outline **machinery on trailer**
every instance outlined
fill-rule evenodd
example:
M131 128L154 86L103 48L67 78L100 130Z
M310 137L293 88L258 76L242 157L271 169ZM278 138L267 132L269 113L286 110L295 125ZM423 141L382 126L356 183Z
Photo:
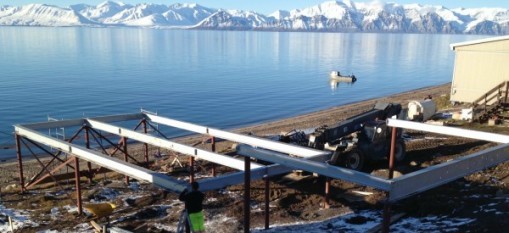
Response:
M342 166L356 170L362 170L366 162L387 158L390 152L391 144L391 131L386 123L386 119L391 117L400 115L402 108L400 104L388 103L377 103L371 110L347 119L332 126L323 126L316 129L309 136L307 146L316 149L334 151L328 164ZM395 146L395 161L402 161L405 156L405 145L402 136L402 130L397 131ZM282 135L279 141L290 142L295 142L295 138L302 139L302 132L295 132L289 135ZM296 142L302 145L302 140Z

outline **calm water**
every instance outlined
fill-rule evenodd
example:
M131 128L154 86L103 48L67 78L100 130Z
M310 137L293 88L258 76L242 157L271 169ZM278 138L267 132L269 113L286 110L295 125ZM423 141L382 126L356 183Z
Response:
M454 54L449 48L450 43L482 38L482 36L402 34L365 34L211 31L158 30L129 28L62 28L0 27L0 143L11 143L13 136L8 134L13 131L13 124L31 122L46 121L48 116L61 119L138 112L143 108L169 117L220 128L231 128L291 116L357 101L418 88L449 82L452 77ZM347 74L354 73L359 80L351 86L343 83L334 86L329 83L328 73L332 70L339 70Z

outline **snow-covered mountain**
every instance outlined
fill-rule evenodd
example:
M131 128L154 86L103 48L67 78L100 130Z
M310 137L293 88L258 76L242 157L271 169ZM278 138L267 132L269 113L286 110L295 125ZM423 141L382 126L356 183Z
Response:
M308 31L357 32L390 32L413 33L456 33L479 34L509 34L509 10L500 8L450 9L440 6L413 4L401 5L394 3L381 3L377 1L369 3L345 0L341 1L328 1L318 5L303 9L285 10L279 10L267 16L251 11L216 9L209 8L195 4L183 4L179 3L171 5L145 4L130 5L117 2L108 1L96 6L92 6L84 4L73 5L66 8L41 4L33 4L22 6L0 6L0 25L22 26L129 26L163 28L182 28L232 30Z

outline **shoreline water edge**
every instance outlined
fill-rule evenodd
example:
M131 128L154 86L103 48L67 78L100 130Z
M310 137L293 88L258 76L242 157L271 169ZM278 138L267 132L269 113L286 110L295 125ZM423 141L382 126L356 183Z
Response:
M401 104L405 107L411 100L419 100L427 96L437 97L449 93L451 82L412 90L387 96L358 101L326 109L286 118L257 123L252 125L242 126L227 130L233 131L239 133L248 133L256 135L260 135L277 134L281 132L287 132L296 129L304 129L315 128L324 125L329 125L333 124L364 111L371 109L376 102L396 102ZM187 143L194 143L200 140L201 135L189 135L179 137L172 139L178 142ZM0 152L0 165L10 164L16 162L15 150L13 156L9 156L2 158L2 152ZM32 160L31 156L24 156L23 159Z

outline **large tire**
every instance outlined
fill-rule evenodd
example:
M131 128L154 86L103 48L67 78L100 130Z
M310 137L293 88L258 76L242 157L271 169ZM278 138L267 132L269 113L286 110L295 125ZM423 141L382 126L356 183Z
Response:
M365 161L365 157L363 153L360 150L354 149L344 154L344 166L347 168L354 170L360 171L363 169Z
M401 162L405 159L406 153L406 147L404 141L400 140L396 142L395 147L394 158L395 162Z

